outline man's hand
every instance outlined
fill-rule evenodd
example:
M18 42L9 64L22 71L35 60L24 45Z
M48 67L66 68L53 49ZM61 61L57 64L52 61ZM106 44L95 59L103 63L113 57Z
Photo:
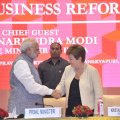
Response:
M54 90L51 96L52 96L57 99L61 97L61 94L59 90Z

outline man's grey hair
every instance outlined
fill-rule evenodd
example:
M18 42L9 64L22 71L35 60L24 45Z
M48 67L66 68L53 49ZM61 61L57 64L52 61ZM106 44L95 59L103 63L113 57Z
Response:
M22 43L20 48L21 52L26 52L27 49L31 47L32 47L33 43L35 43L36 42L37 44L36 39L32 38L28 38L26 39L22 42Z

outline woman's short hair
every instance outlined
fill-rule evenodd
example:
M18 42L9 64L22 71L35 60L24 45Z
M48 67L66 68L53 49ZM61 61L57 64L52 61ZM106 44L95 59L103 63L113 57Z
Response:
M27 49L31 47L32 47L33 43L35 43L37 41L33 38L28 38L26 39L22 42L22 43L20 48L21 52L26 52Z
M69 55L71 54L72 55L77 59L79 59L79 57L81 57L81 61L84 62L85 60L86 52L84 47L80 45L76 44L75 45L71 45L67 50L66 54Z

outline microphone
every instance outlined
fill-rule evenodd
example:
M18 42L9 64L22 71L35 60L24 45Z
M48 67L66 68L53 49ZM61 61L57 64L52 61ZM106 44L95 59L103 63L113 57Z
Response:
M51 105L47 105L36 102L35 105L37 106L41 105L50 107L54 107Z
M24 114L20 114L16 117L19 118L24 118Z

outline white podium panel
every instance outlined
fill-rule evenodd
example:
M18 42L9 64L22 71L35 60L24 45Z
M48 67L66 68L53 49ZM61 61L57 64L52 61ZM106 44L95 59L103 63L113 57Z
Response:
M61 117L61 108L59 107L52 107L48 108L49 107L45 108L29 108L25 109L25 117L26 119L31 118L50 118Z

